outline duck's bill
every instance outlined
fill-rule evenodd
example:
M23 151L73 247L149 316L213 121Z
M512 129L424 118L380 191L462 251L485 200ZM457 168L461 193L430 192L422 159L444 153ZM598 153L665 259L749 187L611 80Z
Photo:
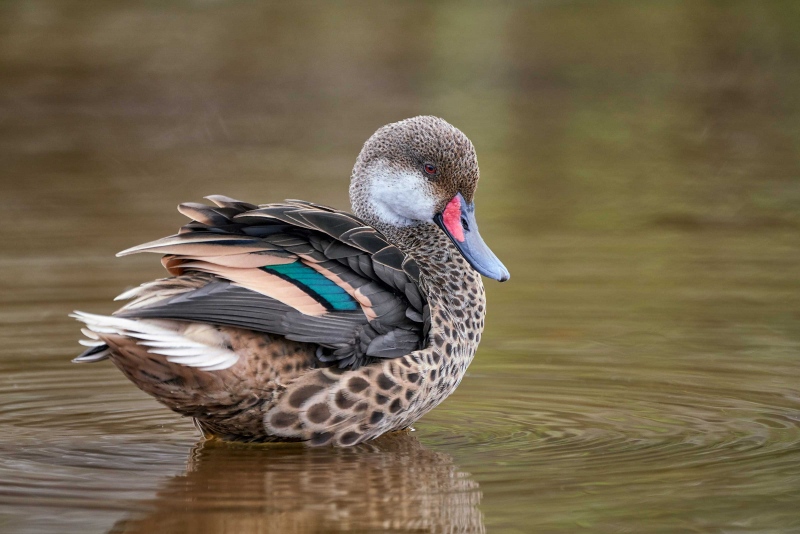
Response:
M434 220L448 236L471 266L482 275L503 282L510 278L510 274L503 264L489 248L479 234L476 220L474 203L467 203L459 192L448 204L443 212L436 215Z

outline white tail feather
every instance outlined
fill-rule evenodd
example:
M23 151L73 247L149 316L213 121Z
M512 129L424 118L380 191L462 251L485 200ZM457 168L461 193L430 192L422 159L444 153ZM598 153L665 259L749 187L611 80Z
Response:
M135 320L75 311L71 316L85 323L87 328L81 330L90 340L81 340L80 343L85 346L99 346L103 344L100 334L118 335L138 340L137 344L148 347L148 352L165 356L168 361L208 371L227 369L236 363L239 357L235 352L220 346L211 346L192 339L185 335L186 326L176 323L174 329L145 320Z

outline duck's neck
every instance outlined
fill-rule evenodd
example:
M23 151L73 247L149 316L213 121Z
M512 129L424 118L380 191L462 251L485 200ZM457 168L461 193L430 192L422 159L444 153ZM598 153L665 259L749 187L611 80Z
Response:
M437 404L458 386L475 354L483 331L486 306L484 289L480 275L471 267L442 230L433 224L427 224L410 227L390 228L381 229L388 239L416 260L421 272L420 287L427 298L431 316L428 347L408 357L416 358L429 375L426 392L423 398L432 399L423 403L417 415L424 413Z
M480 325L474 325L478 332L484 327L482 319L485 309L485 297L481 277L468 263L451 241L437 225L431 223L404 227L389 227L379 228L390 241L415 259L422 274L421 285L426 294L433 309L450 310L454 316L448 319L462 322L468 314L471 319L480 316ZM461 313L465 313L465 317L460 317Z

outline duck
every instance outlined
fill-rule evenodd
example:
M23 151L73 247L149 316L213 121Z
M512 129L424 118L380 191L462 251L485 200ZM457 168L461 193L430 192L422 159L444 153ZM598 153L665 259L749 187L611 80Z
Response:
M477 350L485 324L486 300L481 275L504 283L510 273L479 235L474 200L480 173L475 148L466 135L445 120L434 116L419 116L382 126L365 142L352 171L349 190L353 214L302 200L256 205L219 195L205 197L212 204L182 203L177 209L191 220L177 234L124 250L117 254L157 253L170 276L136 286L115 298L127 302L110 316L76 311L70 315L82 323L84 352L72 361L82 364L110 360L132 383L170 409L193 420L206 439L251 442L303 442L309 445L349 447L391 432L407 429L451 394L460 383Z

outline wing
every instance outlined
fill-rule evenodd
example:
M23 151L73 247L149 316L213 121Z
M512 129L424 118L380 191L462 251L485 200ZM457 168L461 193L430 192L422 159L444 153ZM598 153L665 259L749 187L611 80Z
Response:
M182 204L178 210L193 219L176 235L125 250L117 255L145 252L163 253L162 263L175 278L151 282L117 297L134 299L114 315L127 318L167 318L238 327L284 336L292 340L319 344L318 358L323 362L353 369L376 358L394 358L426 345L430 318L427 302L419 287L419 270L414 260L386 240L384 236L351 214L298 200L258 207L221 196L209 196L216 206L192 203Z

